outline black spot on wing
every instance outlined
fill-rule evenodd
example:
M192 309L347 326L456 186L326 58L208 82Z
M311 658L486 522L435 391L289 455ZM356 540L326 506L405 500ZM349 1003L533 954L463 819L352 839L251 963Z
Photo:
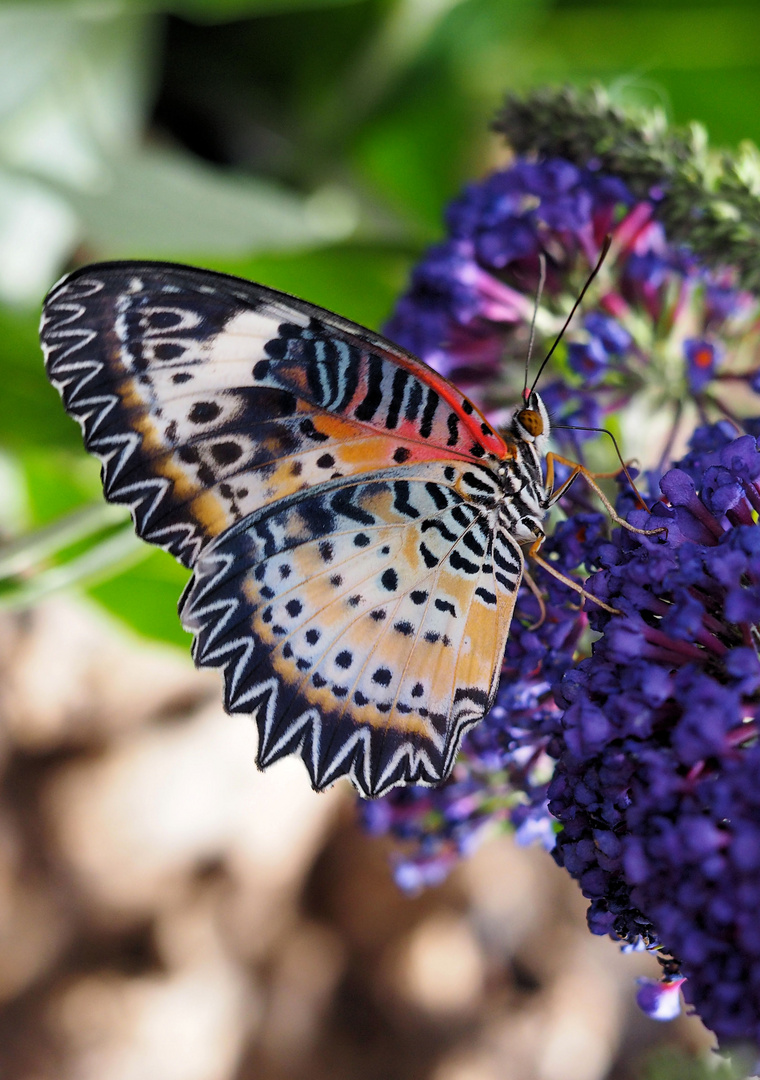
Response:
M331 505L335 512L342 515L350 520L366 526L371 526L375 524L375 517L370 513L363 509L351 495L344 491L340 491L331 498Z
M469 470L463 474L463 480L467 483L469 487L476 491L494 495L494 486L483 479L471 470Z
M445 490L439 485L432 482L425 483L425 489L439 510L444 509L449 505L449 499Z
M358 386L360 363L360 357L357 349L345 345L346 352L342 363L343 393L336 405L337 412L345 412L353 399Z
M372 681L377 684L384 687L390 685L392 678L392 673L389 668L385 667L377 668L372 676Z
M515 560L510 560L505 557L498 546L494 545L492 553L493 560L496 566L508 573L514 574L519 572L520 568L519 563Z
M420 435L424 438L429 438L431 434L435 415L440 402L440 398L438 394L432 387L428 387L426 399L420 424Z
M389 567L381 576L381 584L386 591L396 591L398 587L398 573L393 569Z
M475 590L475 595L479 597L485 603L490 606L496 606L497 602L497 598L494 593L481 586Z
M271 339L264 344L264 350L269 357L274 360L282 360L287 356L288 350L288 345L287 338L281 337ZM279 328L281 333L283 329L282 326Z
M421 531L426 532L432 530L436 531L446 540L453 543L459 539L459 534L449 529L445 522L437 518L428 518L421 524Z
M154 345L153 354L156 360L161 361L170 361L178 359L185 354L186 350L184 345L174 342L161 342Z
M300 423L299 427L302 434L308 438L316 442L321 442L328 441L330 437L326 434L317 430L312 420L308 418L304 418Z
M409 481L395 481L393 485L394 495L394 508L409 518L416 518L420 516L420 511L409 501L410 487Z
M468 506L455 505L451 510L451 516L462 528L467 528L473 521L476 511L472 508Z
M482 558L485 554L485 549L471 531L467 531L462 538L462 543L475 555Z
M488 694L480 688L474 687L459 687L454 694L454 700L455 704L465 700L471 701L476 706L484 711L488 706L490 702Z
M363 422L368 422L372 420L381 404L383 399L382 386L383 362L377 354L371 354L368 363L368 369L367 390L363 399L356 407L354 414L357 419Z
M449 560L450 564L454 570L473 575L480 572L480 565L471 561L465 557L455 548L449 556Z
M221 466L228 466L233 464L243 455L243 450L241 446L235 442L230 440L213 444L211 447L211 454L217 464Z
M419 550L427 567L432 568L438 565L439 560L430 550L424 542L419 544Z
M412 384L407 399L407 403L404 415L406 420L410 422L414 422L419 414L423 398L423 387L420 381L415 379Z
M447 423L449 434L447 441L447 446L454 446L457 444L459 437L458 424L459 426L459 416L453 411L449 413Z
M221 412L221 407L217 402L211 401L198 401L192 407L188 415L188 419L194 424L207 424L212 422L217 419Z
M398 368L394 374L392 382L391 397L386 418L386 426L389 430L395 428L398 424L401 406L403 402L404 392L410 377L409 372L402 368Z

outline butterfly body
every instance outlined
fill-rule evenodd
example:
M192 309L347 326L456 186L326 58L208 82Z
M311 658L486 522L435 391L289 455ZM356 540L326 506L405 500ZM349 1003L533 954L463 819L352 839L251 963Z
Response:
M376 795L401 782L437 783L449 773L464 731L482 717L492 701L523 567L521 545L537 540L551 497L541 470L550 423L535 392L502 436L455 387L414 357L365 329L294 298L223 275L163 264L116 263L84 268L54 287L46 301L41 333L49 375L82 428L87 447L101 458L106 498L129 505L140 536L167 549L194 571L179 607L184 626L195 634L196 663L224 669L226 709L256 715L262 767L290 752L300 752L318 789L347 774L364 795Z

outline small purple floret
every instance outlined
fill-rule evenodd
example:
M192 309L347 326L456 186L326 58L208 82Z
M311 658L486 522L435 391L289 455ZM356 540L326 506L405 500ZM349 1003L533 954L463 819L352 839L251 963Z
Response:
M681 1014L680 991L685 979L664 979L659 981L642 977L637 980L639 987L636 996L637 1005L652 1019L659 1021L669 1021Z

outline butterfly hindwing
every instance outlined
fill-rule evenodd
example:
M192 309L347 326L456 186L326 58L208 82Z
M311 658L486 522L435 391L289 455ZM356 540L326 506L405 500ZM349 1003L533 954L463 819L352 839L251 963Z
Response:
M165 264L117 263L92 266L76 272L51 291L44 308L41 333L49 377L61 391L67 410L81 423L87 448L101 457L106 498L130 505L139 535L168 549L190 567L206 543L262 505L333 478L414 461L455 457L476 459L505 450L503 441L454 387L409 354L354 324L286 295L224 275Z
M492 699L522 567L520 547L494 532L493 511L465 501L437 463L348 483L342 479L258 511L205 549L180 608L184 626L196 635L195 658L200 665L224 668L227 711L256 712L259 729L259 760L262 767L295 750L302 754L317 789L349 774L363 795L376 796L399 782L437 783L449 772L464 731L483 716ZM494 545L500 565L507 569L496 572Z
M401 782L438 783L449 774L463 732L482 717L492 699L522 570L522 553L500 517L499 464L515 454L459 391L417 359L369 331L295 298L225 275L165 264L112 262L79 270L50 291L40 331L49 375L83 430L86 447L100 457L106 498L129 505L140 536L169 550L195 573L180 604L183 624L195 634L196 663L223 668L226 709L255 714L260 734L259 763L265 766L287 753L300 752L318 789L347 774L365 795L376 795Z

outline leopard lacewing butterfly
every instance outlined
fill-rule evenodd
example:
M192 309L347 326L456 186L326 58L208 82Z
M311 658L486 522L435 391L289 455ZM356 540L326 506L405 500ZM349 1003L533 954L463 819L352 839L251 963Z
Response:
M86 447L101 460L105 498L129 506L139 536L166 549L194 573L178 605L182 623L194 636L195 664L223 669L225 710L255 715L259 734L258 764L264 768L286 754L300 753L317 790L347 775L365 797L379 796L400 783L439 784L450 772L464 732L482 718L493 700L523 567L523 545L535 543L553 495L541 472L551 425L536 390L527 390L507 430L499 434L457 388L408 352L369 330L286 294L223 274L163 263L119 262L84 266L53 287L45 302L40 333L49 377L82 430Z

